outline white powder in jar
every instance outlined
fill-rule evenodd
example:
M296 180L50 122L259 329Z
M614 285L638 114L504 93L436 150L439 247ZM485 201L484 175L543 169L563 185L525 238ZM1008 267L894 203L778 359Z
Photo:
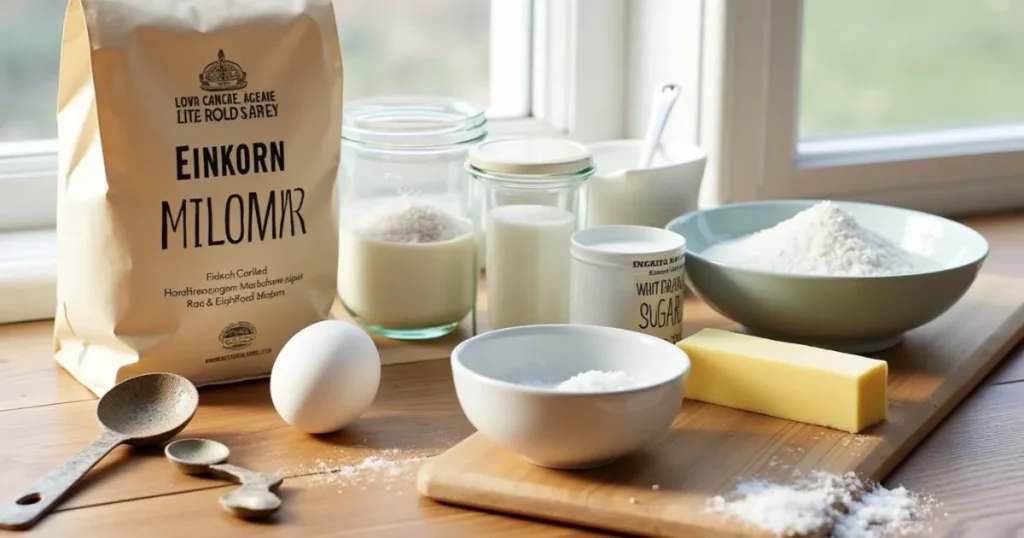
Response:
M405 201L362 215L347 227L342 227L339 261L338 291L344 306L365 324L396 330L417 330L442 327L452 328L472 310L475 301L477 284L476 243L472 222L431 205Z
M911 492L901 486L891 490L879 485L861 481L853 472L839 475L816 471L790 485L754 479L741 482L730 495L713 497L706 502L708 511L733 517L779 536L799 536L829 530L831 538L878 538L890 535L903 535L924 530L924 521L931 513L935 505L934 500Z
M548 383L531 381L523 384L531 386L550 388L557 390L569 392L607 392L630 389L637 386L637 382L630 376L622 371L610 371L590 370L575 375L558 383Z
M830 201L823 201L772 227L741 238L714 245L703 253L710 260L745 268L783 273L832 276L889 276L936 268L936 263L922 256L909 252L888 239L859 225L855 218Z
M352 227L353 232L365 238L397 243L428 243L448 241L472 232L472 225L468 220L457 217L439 208L426 204L418 204L411 201L405 202L361 216Z

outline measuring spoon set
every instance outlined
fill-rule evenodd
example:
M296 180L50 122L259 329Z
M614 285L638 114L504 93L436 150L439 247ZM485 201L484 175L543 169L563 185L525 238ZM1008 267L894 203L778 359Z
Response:
M198 407L198 392L193 384L184 377L168 373L152 373L129 378L111 388L98 402L97 417L102 429L96 440L46 475L15 500L0 504L0 529L26 529L32 527L65 498L72 487L117 446L128 444L135 447L156 446L175 436L187 426ZM240 483L241 487L224 495L220 500L221 506L232 515L247 519L264 518L274 513L282 505L280 500L273 492L282 484L282 478L255 472L227 463L230 452L227 446L215 441L202 439L180 439L165 446L165 455L178 470L190 475L207 475Z

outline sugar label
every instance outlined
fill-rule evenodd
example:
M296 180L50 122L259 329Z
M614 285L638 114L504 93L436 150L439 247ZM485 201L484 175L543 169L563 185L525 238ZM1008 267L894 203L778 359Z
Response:
M635 330L661 338L673 343L678 342L682 337L684 274L684 254L674 257L634 262L634 267L643 271L635 276L635 304L632 324Z

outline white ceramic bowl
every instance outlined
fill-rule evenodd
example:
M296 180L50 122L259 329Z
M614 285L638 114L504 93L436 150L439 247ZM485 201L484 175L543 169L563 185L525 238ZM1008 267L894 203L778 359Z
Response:
M682 403L684 383L690 367L689 358L681 349L662 339L617 328L567 324L522 326L484 333L464 341L453 350L451 360L456 393L464 413L477 430L487 438L540 466L565 469L580 469L600 466L644 447L668 431ZM607 392L565 392L533 384L554 385L575 375L589 370L622 371L638 382L636 388Z
M679 144L666 144L659 147L651 166L644 169L637 169L645 144L643 140L629 139L606 141L590 144L596 169L595 175L588 180L585 207L587 228L605 225L637 225L661 228L677 216L697 209L699 192L704 175L707 153L698 146Z
M819 202L815 200L774 200L733 204L687 214L672 221L667 227L687 239L686 270L688 283L715 310L762 336L854 353L871 353L891 347L900 342L904 333L931 321L951 308L971 287L988 253L988 244L980 234L964 225L941 217L902 208L855 202L837 201L837 205L856 219L860 225L894 242L906 250L932 262L935 268L897 276L843 277L775 273L734 266L707 257L706 253L713 245L772 227Z

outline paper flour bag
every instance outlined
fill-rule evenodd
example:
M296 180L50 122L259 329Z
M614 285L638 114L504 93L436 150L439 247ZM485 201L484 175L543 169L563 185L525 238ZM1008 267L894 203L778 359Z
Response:
M55 323L55 359L97 395L129 376L155 371L178 372L200 385L267 376L283 343L301 328L328 317L335 295L337 243L335 182L339 164L343 69L331 0L71 0L67 10L62 47L58 111L59 155L58 233L59 241L58 302Z

